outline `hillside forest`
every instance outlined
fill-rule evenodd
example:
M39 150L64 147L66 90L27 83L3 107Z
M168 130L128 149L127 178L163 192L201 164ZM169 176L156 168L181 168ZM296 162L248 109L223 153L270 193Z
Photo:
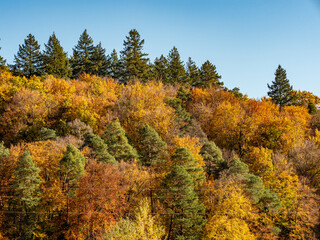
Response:
M191 58L184 64L175 46L166 56L162 55L151 62L143 49L144 41L134 28L123 41L123 49L119 54L114 50L108 55L100 43L95 46L86 29L81 35L71 57L67 56L55 34L51 35L43 50L33 35L29 34L19 48L12 65L8 64L4 58L0 56L0 239L41 239L126 240L130 239L145 240L190 240L319 239L320 169L320 122L319 97L310 92L294 89L287 78L286 70L280 65L275 70L275 77L269 81L267 96L260 99L251 99L237 88L229 89L225 87L215 65L209 61L204 62L199 68Z

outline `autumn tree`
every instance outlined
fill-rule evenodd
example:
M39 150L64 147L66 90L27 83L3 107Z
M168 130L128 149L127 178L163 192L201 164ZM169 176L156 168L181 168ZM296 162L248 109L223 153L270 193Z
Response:
M149 59L145 57L148 55L142 52L143 48L144 40L140 36L140 35L136 29L131 29L128 36L126 36L126 39L123 44L125 48L121 52L121 59L123 63L124 68L124 72L122 74L122 80L125 84L129 80L134 78L139 79L143 81L147 79L148 75L147 71L148 67L147 63Z
M113 120L108 126L102 138L105 142L107 144L109 153L114 157L117 161L124 160L128 161L137 158L137 153L135 149L128 143L128 140L126 136L125 131L121 126L119 121Z
M275 73L275 79L270 86L268 83L269 92L268 90L268 95L272 100L275 103L281 108L283 108L283 107L291 104L294 97L293 92L292 86L290 84L288 79L287 78L286 70L285 70L280 66L282 65L278 65L278 67Z
M9 210L7 214L8 224L7 235L12 239L22 239L29 240L33 239L33 235L36 228L37 215L36 213L38 204L39 206L40 196L40 187L41 181L39 175L40 169L36 167L28 151L25 151L19 159L14 174L14 179L11 186L14 190L14 193L12 197L9 201Z
M92 38L88 35L86 28L83 33L81 35L79 39L78 43L73 50L73 56L71 59L72 76L75 78L79 76L79 74L84 73L90 73L92 68L92 57L95 50L95 47L94 47Z
M40 46L33 35L29 34L22 45L19 45L19 50L15 56L14 57L14 69L18 74L22 74L28 77L32 76L33 75L40 75L42 72L42 56L40 50Z
M164 82L166 83L175 84L180 83L184 83L185 81L185 70L183 62L180 58L180 55L177 48L175 47L173 47L170 51L168 57L167 56L168 64L168 70L169 75L168 78L168 82Z
M56 77L66 78L70 77L71 72L69 64L69 60L66 52L64 52L59 40L57 38L54 32L49 38L48 42L49 43L45 44L45 49L43 53L43 69L47 74L51 74L55 76Z

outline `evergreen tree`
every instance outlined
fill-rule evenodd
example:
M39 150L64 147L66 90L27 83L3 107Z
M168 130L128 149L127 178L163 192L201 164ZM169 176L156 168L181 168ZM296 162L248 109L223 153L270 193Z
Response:
M105 49L101 47L101 41L94 49L92 56L92 62L91 73L100 76L105 76L107 73L107 69L108 65L105 53Z
M92 69L92 59L95 49L92 38L88 35L86 28L83 33L81 35L79 39L78 43L73 50L73 56L71 59L72 74L73 78L75 78L79 76L79 74L84 73L90 73Z
M110 55L108 55L106 59L107 63L107 76L109 76L115 79L119 79L121 76L122 69L122 65L118 57L117 53L115 49L114 48Z
M131 29L128 36L126 36L126 40L124 42L124 48L121 52L121 59L124 69L122 82L126 83L128 80L136 78L142 80L146 80L148 77L148 65L147 63L149 59L145 57L148 55L142 52L143 48L144 40L140 40L140 35L136 29Z
M167 230L168 234L165 239L175 239L196 240L201 238L202 232L202 228L204 227L205 223L204 217L205 209L203 205L199 203L199 199L194 189L195 186L192 177L184 167L180 165L175 165L170 173L165 178L162 184L162 189L165 189L159 193L159 198L165 207L168 214L167 225Z
M2 142L4 141L0 142L0 159L4 157L8 157L10 155L9 153L9 149L8 149L4 146L4 142Z
M200 82L196 82L194 83L194 87L198 87L205 88L211 85L216 86L223 86L223 82L220 82L221 76L219 75L218 74L216 70L216 66L211 63L211 62L207 60L207 61L203 63L200 69Z
M160 58L156 58L153 65L152 73L152 77L157 80L161 80L163 83L167 83L168 81L169 74L168 63L167 59L162 55L161 54Z
M22 45L19 45L19 50L15 56L14 57L14 62L15 62L13 70L17 72L16 73L25 75L25 76L29 77L33 75L40 75L42 72L42 56L40 50L40 46L33 35L29 34Z
M146 166L153 166L164 163L168 154L166 149L167 147L166 143L164 142L156 131L148 125L146 125L140 129L139 134L140 134L139 151L141 163Z
M1 55L0 58L0 70L1 70L5 69L6 65L6 61ZM1 51L1 46L0 49Z
M29 240L34 239L33 234L36 228L36 222L37 216L35 212L39 203L40 199L40 188L41 180L39 176L40 169L36 167L28 151L26 151L19 159L14 174L14 180L11 185L14 190L13 198L9 200L9 206L10 210L8 213L7 224L9 225L7 230L9 239L13 239ZM9 212L19 212L19 214L12 214Z
M195 84L200 82L200 73L199 69L196 65L194 61L193 61L190 56L186 65L186 71L187 79L186 83L192 86L196 85Z
M180 58L180 55L176 47L173 47L170 51L167 59L169 68L168 66L169 72L168 83L173 84L180 83L184 83L185 81L185 69L183 63Z
M210 141L206 141L202 147L200 151L200 153L202 156L206 164L205 169L208 174L209 175L213 174L215 178L219 178L219 172L225 168L226 168L226 163L222 156L222 154L221 150L217 147L215 143Z
M56 77L66 78L70 77L71 73L69 62L67 55L68 54L64 52L59 40L57 38L54 32L49 38L48 42L49 43L45 44L45 49L43 53L43 69L46 73L54 75Z
M47 129L49 128L42 127L40 130L40 134L41 136L39 140L40 141L52 140L56 140L57 136L56 135L56 131L52 129Z
M291 104L294 99L293 90L292 86L290 84L288 78L287 80L286 70L285 70L279 65L275 73L275 81L272 81L272 85L268 84L269 92L268 90L268 95L272 100L275 104L279 105L280 108Z
M105 142L107 144L109 153L118 161L123 160L127 161L138 158L137 157L137 153L135 149L128 143L128 140L126 136L125 131L121 126L119 122L120 121L113 120L108 126L102 138Z
M117 162L114 157L110 155L108 151L108 147L103 140L98 136L94 134L88 134L86 137L85 141L84 146L88 146L92 148L94 153L94 158L97 158L98 161L105 163L110 163L114 164L117 163Z

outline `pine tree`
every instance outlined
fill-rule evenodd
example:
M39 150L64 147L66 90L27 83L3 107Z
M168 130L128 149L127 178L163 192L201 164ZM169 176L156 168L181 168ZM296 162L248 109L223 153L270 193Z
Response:
M92 62L91 73L100 76L106 76L107 72L107 61L105 53L105 49L101 47L101 41L94 49L92 56Z
M0 57L0 70L2 70L6 68L6 61L1 55ZM1 51L1 46L0 49Z
M183 63L180 58L180 55L176 47L173 47L170 51L168 57L167 57L169 69L169 72L168 83L173 84L180 83L184 83L186 78L185 69Z
M193 86L197 83L200 82L200 72L199 68L198 68L193 60L192 60L190 56L186 65L186 72L187 78L186 82L187 84Z
M14 180L11 185L14 190L13 198L9 200L9 206L10 210L7 215L8 217L7 222L9 226L7 230L9 238L12 239L31 240L36 227L36 222L37 216L35 212L40 201L40 188L41 180L39 176L40 169L36 167L28 151L26 151L19 159L14 174ZM20 212L14 215L9 212Z
M110 55L108 55L106 59L107 63L107 72L106 74L114 79L119 79L121 76L122 69L122 65L118 57L118 55L115 49L114 48Z
M166 160L166 158L168 154L166 149L167 147L166 143L164 142L156 131L148 125L146 125L140 129L139 134L140 134L139 151L141 163L146 166L154 166L160 164L164 164Z
M19 50L15 56L14 57L14 69L18 74L22 74L28 77L32 76L33 75L40 75L42 72L42 56L40 50L40 46L33 35L29 34L22 45L19 45Z
M222 154L221 150L217 147L215 143L210 141L206 141L202 147L200 151L200 153L202 156L204 160L206 165L205 169L208 174L209 175L213 174L215 178L219 178L219 172L225 168L226 168L226 163L222 156Z
M203 63L200 69L200 82L196 82L194 83L194 87L198 87L205 88L211 85L216 86L223 86L223 82L220 82L221 76L219 75L218 74L216 70L216 66L211 63L211 62L207 60L207 61Z
M56 135L56 131L52 129L47 129L49 128L42 127L40 130L40 138L37 140L41 141L52 140L56 140L57 136Z
M125 131L121 126L119 122L120 121L113 120L108 126L102 138L105 142L107 144L109 153L118 161L123 160L128 161L133 159L137 159L137 153L135 149L128 143L128 140L126 136Z
M83 33L81 35L79 39L78 43L73 50L73 57L71 58L72 76L74 78L78 77L80 73L90 73L92 68L92 59L95 48L93 44L93 40L92 39L88 34L86 28Z
M167 83L168 81L169 73L168 66L168 62L166 58L162 55L161 54L160 58L156 58L153 65L152 73L152 77L157 80L161 80L163 83Z
M124 42L124 48L121 52L121 60L123 63L124 69L122 82L126 83L129 79L135 79L146 80L148 77L148 63L149 59L145 57L148 55L142 52L143 48L144 40L140 40L140 35L136 29L133 29L129 32L129 36L126 36L126 40Z
M103 140L98 136L94 134L88 134L86 137L85 141L84 146L88 146L92 148L94 153L94 158L97 158L98 161L105 163L110 163L114 164L117 163L117 162L114 157L110 155L108 151L108 147Z
M54 32L49 38L48 42L49 43L45 44L45 49L43 53L43 69L47 74L51 74L56 77L65 78L66 78L70 77L71 73L69 62L67 55L68 54L64 52L59 40L57 38Z
M204 227L205 223L204 217L205 209L203 205L199 203L199 199L194 189L195 186L192 177L184 167L180 165L175 165L170 173L165 178L162 184L162 189L165 189L159 193L159 198L163 205L164 205L168 215L167 222L167 230L168 234L165 239L175 239L196 240L201 238L202 232L202 228Z
M268 95L272 100L275 104L279 105L280 108L291 104L291 103L294 99L293 91L293 87L290 84L288 78L287 80L286 70L285 70L279 65L275 73L275 81L272 81L272 85L268 84L269 92L268 90Z

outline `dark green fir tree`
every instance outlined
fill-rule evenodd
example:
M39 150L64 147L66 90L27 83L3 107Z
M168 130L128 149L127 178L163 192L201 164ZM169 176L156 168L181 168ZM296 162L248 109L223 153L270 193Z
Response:
M148 64L149 59L145 57L148 55L143 52L143 48L144 40L140 36L140 35L136 29L131 29L128 36L126 36L126 40L124 42L124 48L121 52L121 61L124 67L122 75L122 82L125 83L129 80L134 79L139 79L143 81L147 80L148 76Z
M101 43L101 41L94 49L91 60L92 60L92 65L90 73L95 75L102 76L106 76L107 74L107 68L108 66L104 48L102 48Z
M166 143L164 142L156 131L148 125L146 125L141 128L139 132L140 136L139 148L140 160L142 164L142 165L149 166L155 166L161 164L165 164L168 153L166 149L167 147Z
M207 60L207 61L203 63L200 69L200 82L196 82L194 83L194 87L206 88L207 87L211 85L216 86L223 86L223 82L220 82L221 76L217 73L216 68L216 66L211 63L211 62Z
M45 44L45 49L43 53L43 70L48 74L50 74L56 77L64 78L68 78L71 74L71 70L69 65L69 61L66 52L64 52L59 40L57 38L54 32L49 38L48 42L49 43Z
M162 188L164 190L159 193L159 198L163 205L164 205L167 212L167 235L165 239L176 240L174 239L193 240L201 239L202 231L205 224L204 216L205 210L204 205L199 203L199 199L194 189L195 187L194 182L192 177L184 167L180 165L175 165L170 173L163 179Z
M173 84L185 83L186 75L184 65L180 58L180 55L176 47L173 47L170 51L168 57L167 56L168 63L169 75L168 79L168 83Z
M200 72L199 68L198 68L193 60L189 56L188 61L186 64L186 72L187 78L186 83L190 86L194 86L195 84L200 82Z
M92 38L88 35L86 28L83 33L81 35L79 39L78 43L73 50L73 56L71 59L72 76L73 78L77 78L81 73L91 73L92 67L92 59L95 49Z
M119 59L118 56L118 55L115 49L114 48L110 55L108 55L106 59L107 63L107 73L106 71L107 76L111 77L114 79L119 79L121 76L122 68L122 64Z
M161 54L160 58L156 58L153 65L152 72L152 78L156 80L160 80L164 83L168 83L169 72L168 65L168 60L162 55Z
M280 107L280 109L284 107L284 106L291 105L294 100L293 89L293 88L290 84L288 79L287 78L286 70L281 67L281 65L279 65L275 73L275 79L270 86L268 83L269 92L268 90L268 95L272 100L272 101Z
M103 140L103 139L98 136L94 134L88 134L86 137L85 141L84 146L89 146L93 151L93 158L97 159L97 161L105 163L110 163L114 164L117 163L117 162L113 156L112 157L108 151L108 147L107 145Z
M41 180L39 176L40 169L36 167L36 166L27 150L20 157L18 161L17 166L14 173L14 180L11 185L11 188L14 189L14 193L12 199L9 200L9 210L7 216L7 234L10 239L18 239L29 240L34 239L33 233L34 233L36 229L37 217L36 211L40 201L40 188ZM19 212L19 214L11 214L11 212Z
M133 159L137 159L138 157L136 150L128 143L128 139L126 136L125 130L121 127L120 122L116 120L113 120L108 126L102 138L104 140L108 147L108 152L118 161L122 160L129 161Z
M4 70L6 67L6 61L0 54L0 70ZM0 49L1 51L1 46Z
M29 77L33 75L41 75L42 71L42 55L40 51L40 46L33 35L29 34L22 45L19 45L19 50L15 56L14 57L14 61L13 70L15 74L24 75L27 77Z

